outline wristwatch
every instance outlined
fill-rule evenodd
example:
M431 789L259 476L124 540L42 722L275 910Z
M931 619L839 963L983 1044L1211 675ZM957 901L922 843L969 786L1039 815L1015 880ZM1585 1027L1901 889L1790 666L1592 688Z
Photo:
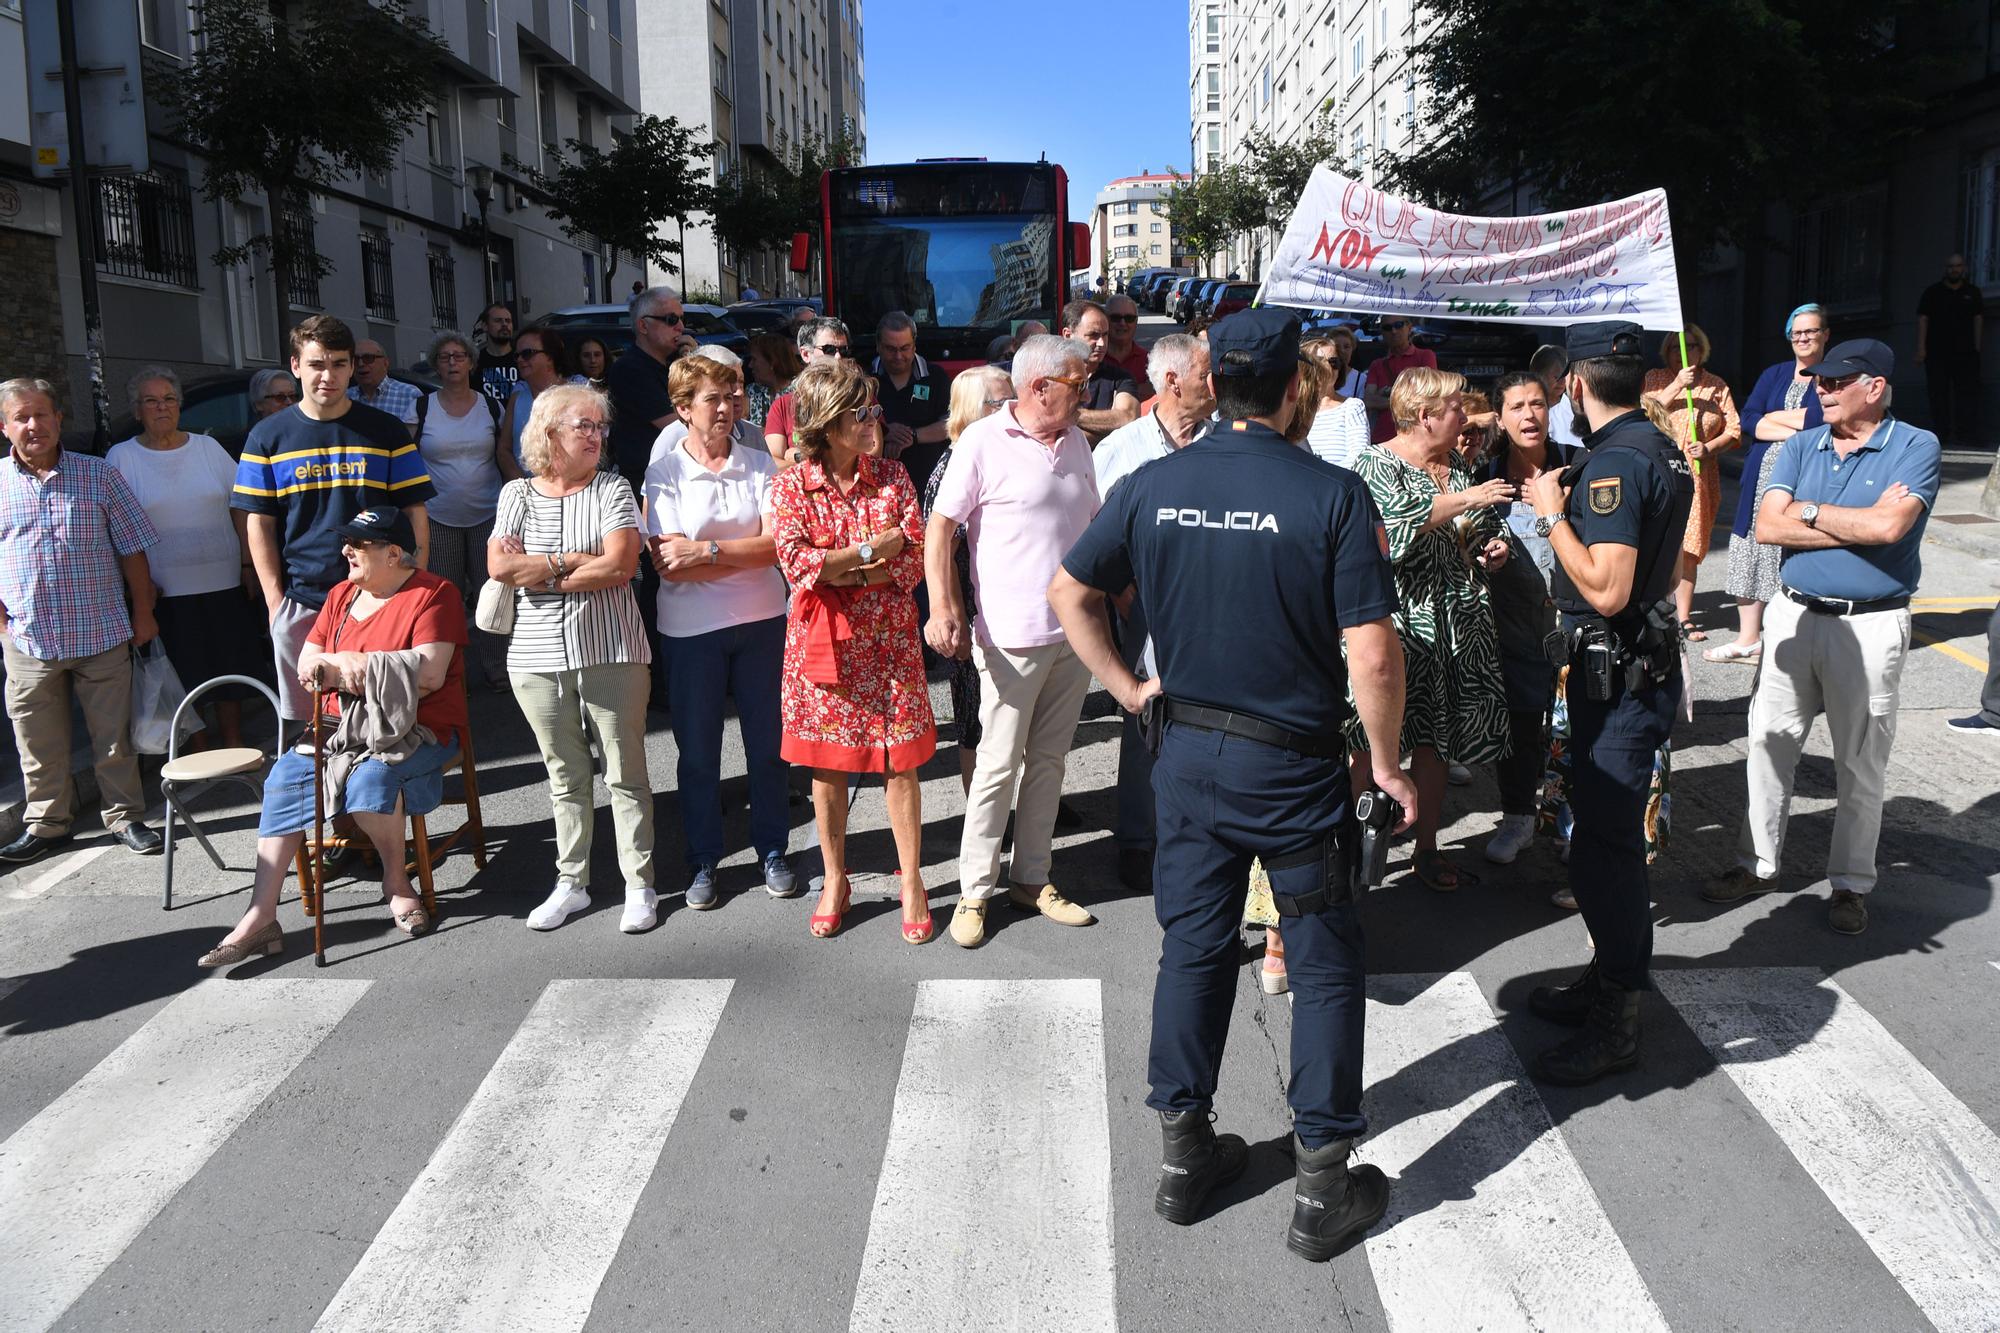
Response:
M708 553L709 563L712 565L718 562L721 549L718 541L710 540L708 543Z
M1545 538L1549 537L1556 525L1568 521L1569 516L1566 512L1560 511L1552 515L1537 517L1534 524L1536 535Z
M860 563L864 565L872 564L875 559L875 551L871 544L862 541L857 547Z
M1820 506L1816 503L1809 502L1804 505L1800 512L1800 520L1809 527L1815 528L1820 511Z

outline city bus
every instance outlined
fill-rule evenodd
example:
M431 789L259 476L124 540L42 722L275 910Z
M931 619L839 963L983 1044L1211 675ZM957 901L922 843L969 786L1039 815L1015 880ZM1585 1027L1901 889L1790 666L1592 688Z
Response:
M1026 321L1039 321L1056 332L1070 270L1089 265L1089 228L1068 220L1068 181L1062 167L1049 163L993 163L975 158L837 168L822 180L822 273L825 313L846 321L864 367L872 359L876 324L884 313L900 309L916 321L918 353L947 374L984 361L995 337L1012 334Z

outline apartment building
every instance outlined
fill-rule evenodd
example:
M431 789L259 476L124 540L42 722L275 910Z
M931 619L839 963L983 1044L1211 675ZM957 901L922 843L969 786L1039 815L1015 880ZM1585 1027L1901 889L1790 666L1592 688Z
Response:
M781 145L808 137L831 139L845 126L866 158L866 100L862 0L638 0L640 110L701 128L720 145L713 164L717 178L740 162L752 170L776 162ZM699 218L686 229L683 277L657 273L654 280L731 302L747 287L767 296L815 291L816 275L793 275L782 254L732 254Z
M1372 182L1379 150L1405 150L1420 134L1421 91L1411 51L1419 40L1417 0L1189 0L1190 161L1197 174L1243 159L1243 137L1259 127L1281 143L1298 135L1327 107L1334 108L1347 170ZM1241 238L1232 252L1213 260L1214 273L1257 273L1275 238L1266 233Z
M1121 278L1140 268L1177 266L1188 261L1177 243L1167 211L1166 197L1176 178L1171 173L1143 174L1111 180L1095 197L1091 219L1091 272L1107 279L1107 288L1114 287Z
M277 328L268 270L254 263L225 269L214 265L215 251L266 231L270 216L332 265L324 277L298 272L289 295L293 317L332 313L383 344L395 365L413 365L442 329L470 330L488 296L511 303L525 321L564 306L606 299L634 275L630 260L611 274L604 251L570 241L539 206L510 159L553 170L571 138L605 144L630 121L637 95L633 0L431 0L417 7L448 45L440 93L409 134L394 166L381 176L343 180L306 198L275 203L258 195L213 202L201 198L202 156L173 136L166 112L148 95L151 166L144 174L99 176L91 192L108 383L114 413L122 409L124 378L141 365L161 362L193 377L224 368L278 363L287 329ZM68 194L34 185L8 128L0 129L0 184L32 200L58 199L63 240L52 248L55 273L40 295L59 290L60 332L71 384L84 382L80 282ZM177 0L136 0L148 70L188 58L192 7ZM4 25L14 7L0 0L0 56L22 69Z

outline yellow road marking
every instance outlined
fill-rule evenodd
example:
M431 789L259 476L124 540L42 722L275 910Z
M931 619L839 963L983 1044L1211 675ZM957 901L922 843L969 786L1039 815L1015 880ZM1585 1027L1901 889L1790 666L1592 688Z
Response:
M1988 670L1988 663L1944 641L1932 637L1920 631L1912 630L1913 637L1928 646L1983 673Z
M1991 596L1967 597L1912 598L1911 605L1917 607L1993 607L1997 601Z

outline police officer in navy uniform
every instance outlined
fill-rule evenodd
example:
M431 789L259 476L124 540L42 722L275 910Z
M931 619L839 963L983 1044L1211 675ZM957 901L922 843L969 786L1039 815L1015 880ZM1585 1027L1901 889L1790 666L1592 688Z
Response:
M1583 1030L1541 1054L1535 1067L1542 1078L1560 1084L1582 1084L1638 1062L1639 999L1649 985L1652 927L1643 826L1655 751L1667 740L1682 691L1679 632L1671 601L1679 550L1693 498L1693 479L1682 453L1638 408L1644 372L1636 324L1605 322L1573 328L1568 337L1567 394L1585 426L1586 457L1559 473L1543 473L1527 486L1538 530L1549 538L1558 564L1551 580L1569 666L1566 688L1571 734L1573 836L1569 862L1569 883L1596 945L1593 960L1578 980L1568 986L1536 988L1529 1007L1544 1018Z
M1363 944L1352 880L1359 840L1342 737L1349 671L1380 787L1414 816L1416 793L1395 763L1404 697L1402 652L1390 619L1396 600L1385 533L1364 484L1282 438L1298 402L1299 321L1289 312L1257 308L1228 317L1208 332L1220 424L1206 439L1148 464L1124 480L1066 558L1048 593L1073 648L1126 709L1157 720L1155 908L1164 936L1154 999L1147 1104L1160 1112L1166 1150L1155 1209L1175 1224L1193 1223L1210 1191L1243 1171L1248 1151L1241 1136L1214 1134L1209 1117L1238 981L1240 929L1252 856L1264 863L1279 910L1294 1001L1290 1101L1294 1115L1297 1197L1288 1246L1321 1261L1370 1228L1387 1207L1388 1184L1377 1167L1347 1165L1362 1132ZM1135 587L1143 592L1154 638L1157 678L1140 682L1114 649L1103 604Z

